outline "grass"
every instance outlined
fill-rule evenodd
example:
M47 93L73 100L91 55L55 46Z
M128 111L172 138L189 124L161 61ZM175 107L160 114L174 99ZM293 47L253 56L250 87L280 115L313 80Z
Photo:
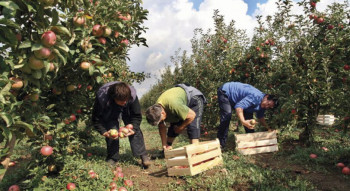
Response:
M176 177L171 178L167 177L162 177L170 180L165 185L157 182L152 183L155 190L318 190L317 185L302 177L293 173L293 169L283 168L273 168L270 166L262 166L260 162L251 162L260 159L255 156L244 156L229 150L223 153L224 165L194 176ZM105 165L105 155L106 151L104 138L95 132L92 135L98 137L92 145L87 147L86 151L75 153L66 157L64 166L59 173L47 173L47 169L36 170L37 174L31 177L27 176L29 171L34 169L27 168L27 161L22 158L30 148L26 148L26 142L22 141L16 148L13 157L22 162L8 175L4 179L0 185L0 190L7 190L10 185L15 184L19 184L23 190L64 190L67 183L72 182L76 183L78 190L107 190L114 174L109 167ZM289 145L289 141L296 140L298 131L285 131L279 135L280 152L272 154L271 160L279 161L283 158L285 165L302 165L305 169L327 174L334 171L334 165L338 162L344 161L348 165L350 162L350 141L348 133L345 136L335 132L331 129L322 129L318 129L315 137L316 143L313 147L308 148L296 146L292 149L284 147L284 145ZM161 143L157 127L149 126L144 119L141 126L149 154L154 155L161 152ZM122 139L120 143L120 152L121 160L119 163L124 169L133 167L138 170L140 159L132 156L128 139ZM186 135L180 135L174 142L175 148L189 144ZM153 160L153 165L158 166L162 169L166 169L165 159L157 158ZM144 187L135 180L135 185L127 190L145 190ZM91 169L99 175L98 179L91 179L88 173ZM216 132L210 132L206 139L213 140L216 136ZM233 131L230 131L229 139L229 144L234 143L233 136ZM318 154L318 158L314 160L309 158L310 153ZM122 180L117 181L118 187L123 186ZM320 148L326 146L329 150L326 152ZM93 153L92 157L87 157L87 153ZM343 176L345 181L349 181L349 177ZM233 160L232 156L240 157Z

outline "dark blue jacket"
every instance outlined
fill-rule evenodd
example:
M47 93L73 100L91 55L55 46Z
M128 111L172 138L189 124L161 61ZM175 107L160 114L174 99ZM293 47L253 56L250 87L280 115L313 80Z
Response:
M131 97L125 106L120 106L115 103L114 99L109 97L108 90L110 86L121 82L117 81L113 81L103 85L96 93L95 103L93 108L92 115L92 123L95 128L101 135L111 129L119 129L119 121L121 118L124 122L124 124L133 124L134 128L139 128L142 119L141 109L138 98L136 94L136 91L134 87L130 86L129 87L131 91Z

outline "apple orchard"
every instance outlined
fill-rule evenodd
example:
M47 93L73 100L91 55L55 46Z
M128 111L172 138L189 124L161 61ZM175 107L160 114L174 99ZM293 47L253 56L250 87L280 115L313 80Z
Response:
M186 82L196 87L206 95L208 102L203 117L202 134L209 130L215 130L219 122L219 108L217 102L217 88L227 81L238 81L251 84L266 93L279 95L280 107L271 112L267 112L266 117L271 127L282 130L303 129L299 139L307 145L313 144L313 130L316 125L317 114L333 114L340 119L337 124L347 131L349 123L350 109L349 89L350 79L350 59L349 16L349 5L346 1L342 4L333 4L323 12L317 11L317 0L306 0L298 2L297 6L301 7L304 13L299 15L292 13L293 2L289 0L277 1L278 11L272 16L258 17L259 26L256 27L253 38L249 39L244 31L237 29L233 20L228 26L223 22L224 18L216 11L213 17L215 29L205 32L201 29L195 30L195 35L192 40L192 51L191 56L186 52L176 54L172 60L175 69L167 68L156 85L146 94L141 98L143 109L154 103L164 89L171 88L174 84Z
M131 72L126 62L130 45L148 45L142 35L146 30L142 23L147 19L148 10L143 9L141 0L113 0L109 1L83 0L2 0L0 4L0 41L1 45L0 70L0 122L1 162L4 168L0 170L0 175L4 175L10 164L13 149L19 141L25 140L32 151L29 176L34 180L42 178L41 169L45 169L45 173L74 168L65 165L65 158L81 151L93 141L90 137L93 130L89 123L96 90L103 84L115 80L131 83L142 81L148 76L144 73ZM350 120L350 101L349 96L350 74L350 50L349 3L333 4L321 13L317 8L318 0L303 0L297 3L304 10L302 15L291 14L292 0L279 0L276 14L265 18L258 16L258 23L253 38L249 39L243 30L236 29L234 21L227 25L223 22L224 18L216 10L213 16L215 28L206 32L201 29L196 29L192 41L192 55L177 53L171 61L176 66L174 70L168 67L157 84L141 98L142 107L146 108L154 103L162 91L178 83L188 82L202 91L208 100L203 119L202 131L215 130L219 120L216 91L219 86L228 81L238 81L251 84L266 93L278 95L281 103L277 109L267 114L268 122L273 128L283 130L303 129L299 139L307 145L312 145L317 114L333 114L339 119L336 124L347 132ZM76 185L69 182L66 189L75 189ZM96 178L96 173L91 171L88 176ZM78 126L78 122L87 123L86 127Z

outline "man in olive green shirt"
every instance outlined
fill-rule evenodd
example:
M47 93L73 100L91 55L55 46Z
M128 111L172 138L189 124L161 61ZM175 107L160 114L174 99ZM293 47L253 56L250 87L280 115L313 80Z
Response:
M162 93L158 99L155 104L149 107L146 112L146 118L148 122L152 125L158 125L160 135L162 144L164 150L171 149L174 140L186 127L191 144L199 142L200 134L200 127L204 105L206 104L206 100L203 94L197 89L191 86L184 84L177 84L176 87L169 89ZM171 123L167 133L167 128L165 122Z

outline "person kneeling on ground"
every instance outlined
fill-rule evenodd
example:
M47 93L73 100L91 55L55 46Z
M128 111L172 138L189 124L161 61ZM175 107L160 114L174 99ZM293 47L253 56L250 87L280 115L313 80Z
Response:
M116 81L114 82L110 82L104 85L96 92L96 96L92 114L92 124L99 133L105 137L107 148L107 157L106 161L113 166L119 159L119 138L110 136L110 130L113 129L120 130L119 118L121 117L125 125L132 124L134 134L128 136L128 137L133 155L141 157L143 167L148 168L151 163L146 151L143 134L140 128L140 124L142 120L141 109L135 88L123 82Z

